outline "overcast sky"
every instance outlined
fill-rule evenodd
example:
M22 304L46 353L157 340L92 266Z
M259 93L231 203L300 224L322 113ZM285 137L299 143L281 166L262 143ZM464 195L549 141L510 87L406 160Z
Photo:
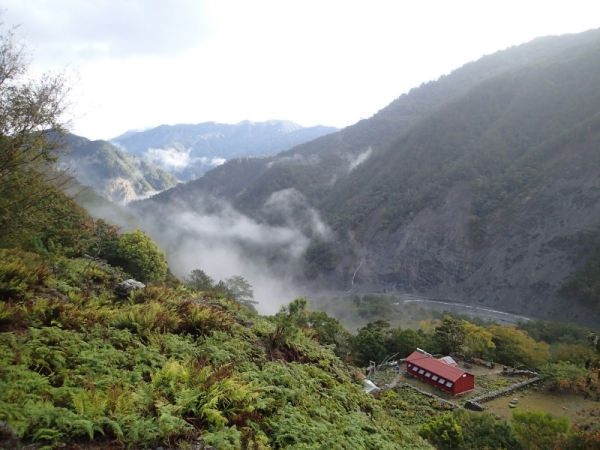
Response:
M406 91L482 56L541 36L579 32L600 27L600 2L596 0L492 0L455 1L451 0L370 0L366 1L308 0L3 0L5 26L20 24L20 32L32 52L31 67L35 72L68 70L72 74L73 132L94 139L110 139L130 129L140 129L164 124L216 122L235 123L244 120L289 119L305 126L322 125L344 127L371 116Z

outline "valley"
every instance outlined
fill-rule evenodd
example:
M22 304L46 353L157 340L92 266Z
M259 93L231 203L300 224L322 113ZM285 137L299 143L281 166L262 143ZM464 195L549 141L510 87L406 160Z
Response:
M591 450L600 448L600 34L600 28L573 35L543 37L490 54L402 94L371 117L342 129L318 125L305 128L289 120L183 123L129 131L107 142L73 135L63 117L68 86L60 73L31 82L24 46L0 25L0 449L136 450L437 449Z
M585 284L570 290L564 286L584 267L591 267L600 237L600 154L599 68L600 60L600 34L595 29L582 34L540 39L484 57L404 94L370 118L269 157L231 160L197 179L130 205L130 211L148 224L147 229L158 242L187 254L174 235L191 235L201 255L214 251L215 238L202 237L207 232L186 225L184 230L167 218L177 216L195 217L194 222L217 221L224 230L232 229L224 211L232 211L244 227L236 227L235 237L223 243L228 249L235 248L236 267L282 278L296 290L378 292L438 298L527 317L567 320L591 327L597 323L600 304L596 293L591 300L582 300L589 290ZM295 236L298 252L292 255L288 241L277 247L244 231L261 230L261 236L279 232ZM188 255L172 259L180 277L194 268ZM198 263L218 276L226 270L218 261L210 268L201 256ZM265 311L273 311L277 306L265 305Z

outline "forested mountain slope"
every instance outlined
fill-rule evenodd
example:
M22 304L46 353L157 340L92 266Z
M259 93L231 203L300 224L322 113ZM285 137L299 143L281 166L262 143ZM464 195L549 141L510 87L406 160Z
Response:
M204 192L230 199L237 208L256 219L278 224L263 209L275 193L290 190L306 198L308 208L315 208L333 229L333 237L313 239L305 254L304 276L315 288L406 293L410 292L476 303L540 317L550 316L590 323L596 300L578 304L562 286L589 258L600 235L599 171L600 89L600 30L593 30L579 35L544 38L482 58L402 96L370 119L270 158L232 161L201 179L155 197L152 202L196 199Z
M235 201L240 209L250 213L274 192L280 189L292 187L299 190L316 205L340 180L348 177L357 163L388 149L391 143L412 126L450 100L458 98L479 83L512 69L542 61L553 55L597 41L600 31L594 30L577 35L539 38L529 43L498 52L466 65L435 81L424 84L399 97L372 117L340 131L309 142L277 155L274 163L265 165L265 171L258 176L254 182L246 186L243 194ZM198 187L204 186L199 182Z
M292 187L299 190L315 203L328 192L332 185L349 174L356 163L371 155L389 147L390 143L427 114L481 82L511 69L543 60L547 57L597 40L600 35L600 31L593 30L577 35L553 36L536 39L529 43L498 52L466 65L439 79L422 85L401 96L372 117L361 121L336 133L332 133L283 152L272 158L232 160L201 178L178 187L181 196L186 197L186 191L194 197L199 189L225 198L239 197L235 200L238 208L250 213L273 193L280 189ZM160 201L166 197L156 196L153 200Z
M586 259L599 236L600 206L598 202L600 123L600 45L593 44L560 53L543 62L505 73L480 84L461 97L447 104L420 122L388 148L359 167L353 177L343 180L331 189L319 206L340 233L344 230L350 233L346 248L353 249L343 259L347 265L331 273L320 272L325 285L343 280L346 284L360 262L364 262L354 281L364 289L385 288L402 292L419 292L442 297L485 304L535 316L551 316L584 321L592 318L559 293L562 284Z
M70 169L79 182L92 187L107 199L120 203L124 203L156 191L161 191L173 187L178 183L178 179L151 162L145 160L121 150L109 142L101 140L92 141L83 137L72 135L65 137L65 146L68 150L66 154L62 155L60 161L61 165Z
M181 179L186 181L199 178L207 171L232 158L251 156L272 155L323 135L337 131L337 128L323 126L303 127L291 121L272 120L264 122L244 121L234 125L211 122L196 124L163 125L140 132L129 132L109 140L131 153L151 160Z

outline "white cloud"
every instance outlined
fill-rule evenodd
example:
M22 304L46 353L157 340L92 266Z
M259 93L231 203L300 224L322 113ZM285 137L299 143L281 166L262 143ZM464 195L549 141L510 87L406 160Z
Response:
M185 151L180 151L173 148L164 148L158 149L154 148L150 148L144 153L144 157L168 171L173 172L181 172L190 166L201 166L216 167L225 163L228 160L218 157L194 157L191 155L192 149L190 148Z
M223 158L217 157L207 158L209 157L201 157L200 160L202 164L207 165L212 167L216 167L225 163L227 160Z
M199 159L191 157L191 149L184 151L179 151L173 148L161 149L149 148L144 154L145 157L168 171L181 171Z
M331 230L321 219L317 210L311 207L303 194L294 188L290 188L272 193L263 206L262 210L271 217L278 216L290 227L309 230L311 235L323 238L327 238L331 235Z
M371 156L372 152L372 147L367 147L369 148L355 157L351 156L353 155L348 155L349 162L348 172L351 172L353 170Z
M36 60L61 66L103 58L116 58L120 59L136 56L159 55L170 55L184 51L194 46L210 34L210 22L205 2L201 0L114 0L86 1L75 0L4 0L4 22L13 25L19 24L30 46L36 50Z

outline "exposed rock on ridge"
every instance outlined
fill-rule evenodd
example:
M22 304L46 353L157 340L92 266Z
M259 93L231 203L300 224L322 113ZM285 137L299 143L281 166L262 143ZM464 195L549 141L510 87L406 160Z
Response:
M569 299L558 292L563 282L588 256L592 244L600 237L600 156L596 149L600 147L600 134L586 145L585 151L579 153L571 149L555 161L555 169L538 188L515 199L510 206L496 213L496 221L488 230L488 245L482 248L473 247L469 238L469 219L471 204L471 189L468 183L459 183L447 195L442 205L436 208L426 208L417 214L412 222L392 233L377 231L375 218L355 259L348 258L335 270L316 280L319 286L337 285L341 289L348 289L359 260L364 261L354 280L359 291L372 292L420 293L427 297L447 299L494 308L535 317L546 317L593 325L598 322L596 314L573 299Z

